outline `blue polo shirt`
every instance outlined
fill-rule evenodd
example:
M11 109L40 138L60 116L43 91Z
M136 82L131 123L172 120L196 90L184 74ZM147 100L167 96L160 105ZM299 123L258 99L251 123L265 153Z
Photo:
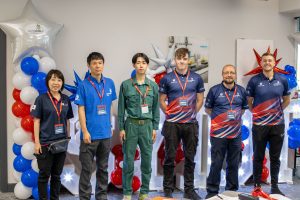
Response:
M35 102L31 107L31 113L30 113L32 117L40 119L40 134L39 132L40 143L43 145L49 144L53 141L64 138L66 138L67 134L67 120L71 118L73 118L73 113L71 104L68 96L63 94L61 94L61 98L58 102L52 95L51 97L56 104L58 111L60 110L60 104L62 104L62 111L60 115L60 121L59 123L57 113L47 93L45 93L40 95L36 98ZM63 124L64 129L63 127L64 132L60 134L55 134L55 124Z
M277 73L274 73L273 79L269 80L262 72L249 80L247 87L247 95L254 98L252 113L253 115L253 124L262 126L267 125L275 125L284 124L284 119L282 105L281 107L282 101L282 97L291 94L288 90L288 83L285 77L281 76Z
M166 111L166 121L170 122L179 123L192 123L196 122L196 116L197 114L195 109L196 107L197 93L201 93L205 91L203 81L200 75L192 71L190 73L184 94L187 101L187 106L180 106L179 99L183 96L182 89L175 74L177 72L173 71L165 75L161 80L159 86L159 92L167 95L168 105ZM177 73L182 85L184 86L188 73L184 75Z
M246 90L241 86L237 84L231 89L226 88L222 83L211 87L207 95L205 104L205 108L212 109L211 118L211 123L210 136L218 138L226 138L230 139L239 137L241 133L241 124L242 110L248 109L247 100ZM235 114L235 119L231 121L228 117L228 112L232 109ZM230 107L230 103L226 96L226 93L231 102L232 99L232 104ZM236 87L236 91L234 96L235 87Z
M78 85L77 93L75 100L75 104L80 105L85 107L86 123L87 128L91 136L91 140L105 139L111 137L111 109L112 101L117 99L116 95L114 82L109 78L102 76L99 83L93 76L89 76ZM104 86L104 93L101 104L98 94L95 89L89 81L88 78L93 82L100 94ZM106 109L106 113L99 115L98 112L98 105L105 105ZM81 139L83 138L83 134L81 130Z

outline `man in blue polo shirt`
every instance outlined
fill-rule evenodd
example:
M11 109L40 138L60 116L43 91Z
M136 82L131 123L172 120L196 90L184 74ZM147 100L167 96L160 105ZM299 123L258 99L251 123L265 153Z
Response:
M202 107L203 101L204 86L203 81L200 75L188 69L189 51L185 48L178 48L175 53L175 57L176 67L174 71L165 75L160 82L159 88L160 96L160 106L166 116L162 131L165 141L165 146L164 175L163 185L165 197L172 197L172 193L174 189L174 163L177 147L182 139L185 158L184 171L184 198L196 200L201 199L194 190L194 170L195 166L194 159L196 153L198 142L199 132L198 127L198 123L196 119L196 115Z
M241 147L241 126L242 122L241 118L244 111L248 108L245 88L235 83L236 75L236 70L234 66L229 64L224 66L222 72L223 82L214 86L210 89L206 98L205 107L205 111L211 118L210 140L211 144L211 161L210 172L208 177L206 186L207 190L207 194L206 199L210 198L218 194L222 167L225 156L227 153L226 164L227 162L226 175L226 184L225 189L235 191L239 189L238 176L238 168L240 159Z
M269 53L262 54L260 65L263 69L263 72L251 78L247 86L247 91L249 108L253 115L253 125L252 130L254 159L253 160L253 167L254 189L251 195L258 196L263 196L267 195L261 190L261 176L264 156L267 143L269 142L270 148L269 148L271 176L271 194L283 194L278 187L278 177L280 166L280 155L284 138L285 128L283 110L289 105L290 99L288 89L288 82L284 77L274 72L275 60L274 55Z
M104 77L102 73L104 68L104 59L103 55L97 52L92 52L87 58L87 63L91 74L80 84L79 84L75 102L78 106L78 111L81 129L81 139L79 160L80 159L82 168L79 183L79 194L80 200L89 200L91 197L92 188L90 182L94 158L96 155L96 181L95 196L96 200L100 200L107 199L108 171L107 172L110 147L110 140L112 135L111 126L111 110L112 102L117 98L116 95L114 83L111 79Z

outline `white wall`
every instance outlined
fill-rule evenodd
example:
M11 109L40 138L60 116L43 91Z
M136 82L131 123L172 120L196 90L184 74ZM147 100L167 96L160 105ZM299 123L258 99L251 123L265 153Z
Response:
M172 35L179 35L200 36L208 38L210 42L209 57L210 55L209 84L212 85L221 82L221 69L224 64L235 63L236 38L266 39L274 41L275 45L279 50L279 56L283 58L280 65L290 64L295 65L294 48L286 36L294 31L293 21L289 17L278 14L278 0L267 1L241 0L237 5L233 5L230 0L154 0L150 1L144 0L128 0L124 1L112 0L46 0L40 1L36 0L32 2L46 18L52 21L64 24L64 28L59 34L54 46L54 57L59 67L65 75L67 83L72 84L73 76L72 70L75 69L82 77L86 69L86 57L90 51L99 51L104 54L106 61L105 75L114 79L118 89L121 81L130 76L132 69L130 60L134 53L142 51L151 56L155 56L150 44L158 45L165 53L167 49L167 36ZM26 2L25 0L0 0L0 21L5 21L19 16ZM13 68L10 45L8 45L8 70L7 74L8 86L8 144L12 146L11 134L14 129L11 107L13 100L11 96L12 88L11 80L13 75ZM12 174L12 163L14 156L9 148L9 182L13 182Z
M280 12L285 13L298 14L299 17L300 11L300 1L298 0L279 0L279 10Z

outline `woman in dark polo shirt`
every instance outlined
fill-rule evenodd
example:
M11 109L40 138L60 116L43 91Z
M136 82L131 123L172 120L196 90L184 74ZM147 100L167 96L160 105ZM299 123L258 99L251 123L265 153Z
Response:
M60 186L61 186L60 176L62 172L66 155L66 151L60 152L59 153L49 150L49 146L55 142L68 138L70 135L70 130L69 119L74 117L69 97L61 93L64 85L64 75L58 70L50 70L47 75L46 80L46 84L48 89L47 93L38 96L35 103L32 107L31 114L34 118L35 156L36 154L39 170L38 184L39 198L41 200L47 200L47 186L49 178L51 175L50 188L50 199L52 200L59 199Z

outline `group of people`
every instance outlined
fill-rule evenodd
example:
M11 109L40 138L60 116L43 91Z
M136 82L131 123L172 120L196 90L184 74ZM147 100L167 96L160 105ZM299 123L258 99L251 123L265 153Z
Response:
M163 164L163 189L165 197L171 198L174 190L174 162L178 145L182 141L184 154L184 198L195 200L201 199L194 187L194 174L195 164L194 160L197 149L199 134L199 126L196 117L203 104L204 96L204 84L201 76L188 68L189 52L187 48L180 48L176 50L174 58L176 65L174 70L163 77L158 85L146 77L149 59L144 53L136 53L132 59L132 64L136 71L136 75L121 83L118 99L118 126L120 131L119 135L124 156L122 172L123 200L130 200L132 193L132 182L134 170L134 158L137 144L141 153L141 175L142 183L139 195L139 200L148 199L149 187L151 172L152 146L156 139L156 132L159 128L160 114L159 106L165 114L165 120L161 133L164 137L165 151L165 158ZM270 147L271 175L271 193L282 194L278 187L278 176L280 165L280 157L284 136L284 127L283 110L289 105L289 96L287 80L273 71L275 64L274 54L264 53L260 64L263 68L263 72L251 78L246 89L236 83L236 67L230 64L224 66L222 70L222 82L210 88L205 101L205 111L211 118L210 138L211 146L211 164L209 174L207 178L207 198L218 195L222 165L226 156L226 190L236 191L239 187L238 178L238 169L241 156L241 132L242 116L245 110L249 109L253 115L253 150L254 154L253 165L254 189L252 194L256 196L268 195L261 190L261 175L266 146L269 141ZM100 200L107 199L108 175L108 161L110 149L111 138L113 134L111 120L112 103L117 97L113 80L103 76L104 58L102 54L97 52L91 52L87 58L87 64L91 74L79 84L75 101L78 106L78 111L81 130L81 140L79 158L81 165L81 170L79 184L79 196L81 200L90 200L92 192L91 181L94 158L96 158L96 178L95 199ZM39 196L41 200L47 199L47 186L50 175L50 200L59 199L60 179L64 163L66 152L52 153L48 147L54 142L69 136L69 119L73 117L71 104L67 96L61 93L64 83L64 78L60 70L51 70L47 75L46 81L48 92L39 96L32 107L31 114L34 118L35 152L40 170L38 181Z

